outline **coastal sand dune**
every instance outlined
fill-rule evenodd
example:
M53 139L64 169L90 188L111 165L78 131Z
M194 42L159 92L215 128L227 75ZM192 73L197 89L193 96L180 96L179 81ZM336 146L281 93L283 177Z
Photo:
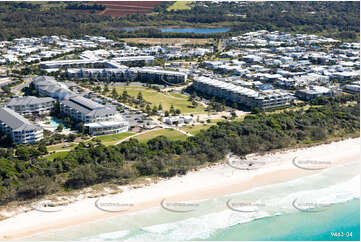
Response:
M132 189L128 186L123 187L124 192L101 198L89 198L58 208L52 208L47 212L33 210L27 213L20 214L0 222L0 239L9 240L25 238L35 234L51 230L119 215L119 211L123 214L159 206L163 200L178 202L211 198L227 194L241 192L259 186L283 182L305 176L316 174L326 168L360 160L360 138L356 138L302 149L284 151L262 155L249 155L247 159L248 163L231 158L230 164L221 164L191 172L184 176L176 177L136 189ZM116 206L108 207L115 204Z

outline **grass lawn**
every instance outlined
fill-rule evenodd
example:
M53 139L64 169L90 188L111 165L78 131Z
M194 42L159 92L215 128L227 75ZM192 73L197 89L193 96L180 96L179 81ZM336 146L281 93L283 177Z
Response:
M167 94L158 92L152 89L144 87L136 86L119 86L115 88L120 95L126 90L130 96L136 97L141 90L144 100L153 104L150 106L154 105L158 107L161 103L164 111L169 109L173 103L174 109L180 109L182 114L189 113L195 113L204 112L204 107L199 105L195 108L192 107L192 103L189 101L187 96L177 93L169 93Z
M48 153L49 152L60 150L65 150L69 149L69 150L73 148L78 144L74 143L68 143L66 144L63 143L55 145L47 146ZM71 145L68 147L62 147L65 145Z
M106 135L95 137L98 138L99 138L104 145L112 145L121 140L134 134L136 133L127 132L123 132L123 133L114 134L110 135Z
M215 124L203 124L201 125L189 126L185 126L180 129L183 130L193 135L197 135L196 134L200 133L201 130L205 130L209 128Z
M177 1L169 7L168 6L167 11L176 10L174 11L181 10L187 10L191 9L190 3L191 5L192 3L192 1Z
M160 130L156 130L148 132L137 136L133 137L137 139L141 142L145 142L144 143L155 137L163 135L171 140L186 140L187 136L184 134L176 130L172 129L164 129Z
M69 151L63 151L59 152L56 152L46 156L45 157L50 160L54 160L56 158L62 158L66 156Z
M226 122L227 120L223 118L218 118L220 119L210 119L210 123L214 123L215 124L219 122Z

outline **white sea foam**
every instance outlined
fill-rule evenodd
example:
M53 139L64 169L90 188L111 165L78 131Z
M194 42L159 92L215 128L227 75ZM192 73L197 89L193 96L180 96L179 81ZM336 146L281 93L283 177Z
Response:
M122 230L120 231L119 231L108 233L99 234L99 235L82 238L79 240L84 241L97 241L114 240L119 240L121 239L130 233L130 231L126 230Z
M230 196L221 197L216 200L218 206L210 211L210 213L197 216L191 215L187 218L173 222L144 226L142 230L126 240L146 241L153 240L163 240L172 241L205 239L212 235L215 231L229 227L237 224L249 222L255 219L271 216L274 216L297 211L292 202L296 199L317 203L325 203L332 204L345 202L360 197L360 176L357 175L347 180L338 181L338 177L330 177L335 170L330 170L319 174L306 178L302 178L284 183L261 187L247 192L232 195L231 198L235 201L243 201L247 198L257 204L264 204L265 206L259 207L259 209L249 213L243 212L236 212L224 206L225 202L229 200ZM87 239L94 239L118 240L122 237L116 233L107 233L101 235L89 238ZM156 211L152 209L153 217L157 218ZM211 202L215 203L213 198ZM126 231L120 231L122 234Z

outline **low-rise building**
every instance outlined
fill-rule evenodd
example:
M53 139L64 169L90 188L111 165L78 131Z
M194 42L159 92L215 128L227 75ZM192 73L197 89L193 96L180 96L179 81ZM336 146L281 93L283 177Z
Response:
M13 142L20 144L32 143L39 141L43 138L43 129L25 118L11 109L7 108L0 108L0 131L5 134L6 134L11 138Z

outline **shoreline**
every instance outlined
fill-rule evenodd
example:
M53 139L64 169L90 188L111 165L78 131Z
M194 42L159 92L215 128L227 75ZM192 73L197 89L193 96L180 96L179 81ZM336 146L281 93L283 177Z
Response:
M139 188L129 190L130 185L121 187L126 190L120 194L107 195L101 198L119 199L131 201L134 206L122 212L106 212L96 208L95 203L99 198L87 198L70 204L57 212L42 212L35 210L19 214L4 220L0 221L0 240L11 240L27 238L39 233L55 229L59 229L78 224L95 221L160 206L161 201L165 199L178 202L207 199L229 194L243 192L256 187L284 182L295 179L319 173L323 170L309 170L297 168L291 161L295 156L305 159L311 159L330 162L329 168L351 162L360 161L360 137L311 147L277 151L259 155L247 155L248 160L265 162L265 165L255 170L246 170L236 169L226 164L220 164L190 172L183 176L178 176Z

